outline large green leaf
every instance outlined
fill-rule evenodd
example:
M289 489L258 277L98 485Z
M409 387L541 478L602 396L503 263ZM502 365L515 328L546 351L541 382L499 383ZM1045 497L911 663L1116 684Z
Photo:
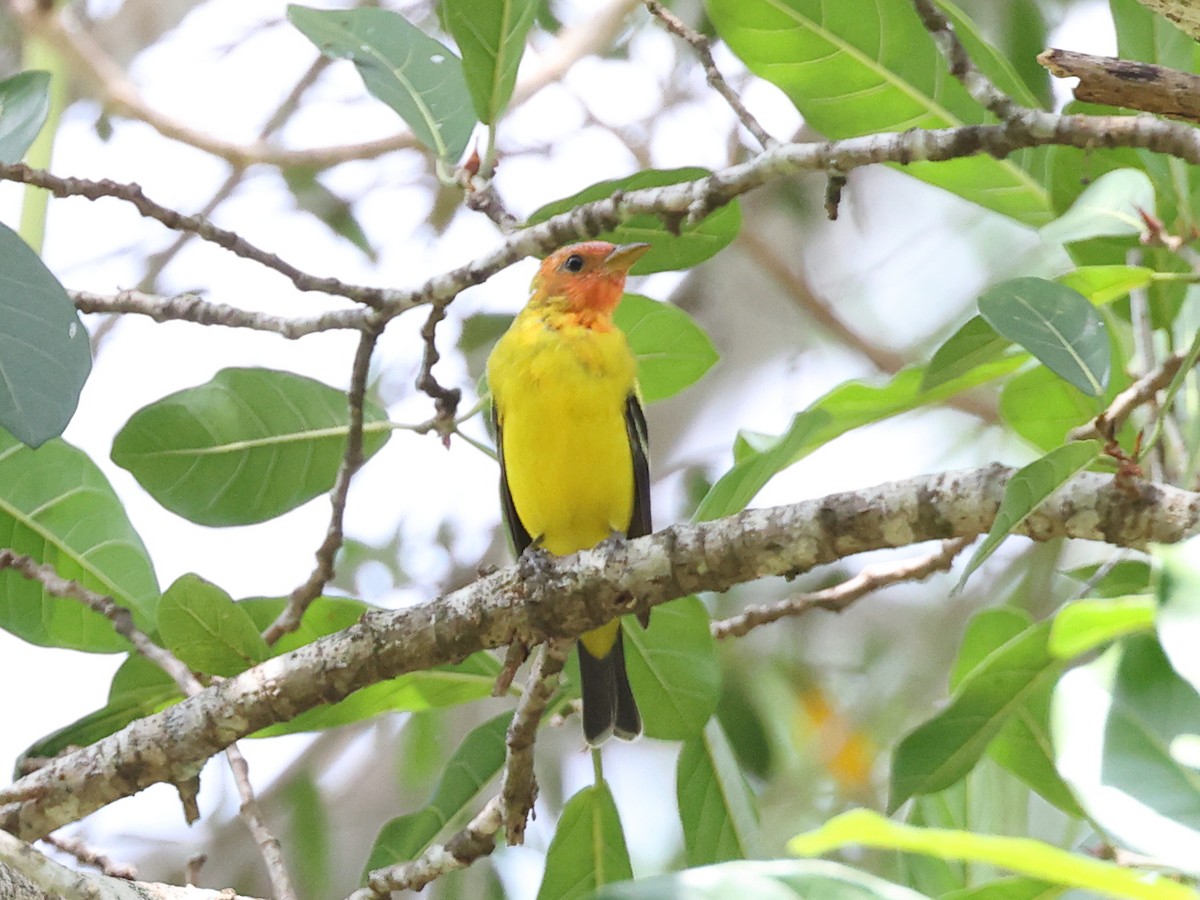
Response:
M962 391L1010 373L1022 363L1023 357L1009 357L976 366L960 376L923 391L924 367L910 367L899 372L886 384L875 386L853 381L840 385L795 416L786 431L778 436L741 433L735 446L735 465L722 476L701 501L694 516L697 521L705 521L729 515L743 509L773 476L847 431L924 406L937 404Z
M1134 0L1109 0L1109 5L1116 31L1119 55L1122 59L1133 60L1160 65L1187 72L1196 72L1198 52L1196 42L1167 18Z
M1017 471L1010 479L990 530L973 554L963 572L959 584L963 584L974 570L986 560L1012 531L1020 525L1051 494L1097 458L1102 446L1100 441L1082 441L1061 446Z
M331 489L344 453L349 418L345 394L310 378L267 369L233 368L221 370L208 383L170 395L136 412L113 441L112 461L132 472L142 486L164 507L199 524L218 526L256 523L277 516ZM363 457L370 458L391 435L385 411L370 401L364 408Z
M422 143L444 161L456 162L464 151L476 123L460 59L448 47L424 33L395 12L372 7L324 11L293 5L288 7L288 19L328 57L347 59L355 64L369 92L396 111Z
M757 810L754 797L739 766L724 730L716 718L711 718L700 735L685 741L677 764L676 789L688 867L728 860L750 858L761 854Z
M1107 597L1103 599L1083 599L1067 604L1054 617L1049 643L1049 651L1059 659L1069 660L1123 637L1153 629L1155 621L1155 601L1150 595L1134 595L1126 597Z
M721 692L721 672L714 639L711 634L709 616L703 603L694 595L654 608L650 629L644 629L632 618L625 619L626 659L631 684L641 712L646 735L663 740L680 740L699 735L715 711Z
M596 889L612 882L624 881L632 878L632 870L622 828L616 807L607 784L603 781L576 793L565 805L547 853L543 878L536 900L571 900L587 896Z
M1135 169L1117 169L1106 173L1087 187L1064 214L1039 230L1043 240L1066 243L1100 237L1111 237L1137 235L1147 228L1140 212L1153 213L1155 209L1155 189L1145 172Z
M672 396L700 379L718 359L719 355L708 337L688 314L676 306L635 294L625 294L614 315L614 322L625 334L638 361L638 378L643 400L649 403Z
M1068 889L1060 885L1052 885L1044 881L1014 876L1008 876L974 887L969 887L945 893L939 896L938 900L1055 900Z
M79 395L91 369L91 355L88 335L66 291L33 251L15 232L0 223L0 426L26 444L35 447L62 433L77 408Z
M893 752L889 808L894 810L911 796L939 791L958 781L974 766L1004 725L1041 684L1053 681L1063 665L1046 650L1050 623L1041 623L1008 640L984 659L962 680L947 707L911 732L898 744Z
M997 866L1055 884L1095 891L1103 896L1147 900L1195 900L1195 893L1190 888L1164 878L1155 878L1117 864L1069 852L1034 839L979 834L951 829L919 828L897 823L871 810L857 809L836 816L817 829L794 837L788 845L790 851L803 856L821 855L840 848L856 845L957 859Z
M659 217L651 215L635 216L613 230L599 235L597 239L615 243L646 242L652 246L637 262L630 271L635 275L690 268L708 259L732 242L741 228L741 213L737 202L732 202L719 208L696 224L683 224L675 234ZM623 178L596 183L573 195L543 206L529 217L529 224L536 224L573 209L580 204L608 198L619 192L664 186L697 179L710 174L706 169L690 167L667 170L645 170Z
M1195 736L1200 718L1200 697L1193 686L1176 674L1153 636L1139 635L1120 641L1092 663L1072 669L1062 677L1054 694L1052 724L1059 771L1073 789L1092 820L1118 843L1192 875L1200 874L1200 773L1181 756L1184 744Z
M1079 389L1092 396L1102 395L1108 384L1111 361L1110 341L1103 319L1092 304L1074 289L1039 278L1025 277L1002 282L990 288L978 300L980 315L1002 336L1021 345L1049 368Z
M271 655L268 647L247 611L219 587L192 573L179 577L164 593L158 606L157 623L163 644L193 671L226 677L234 676Z
M594 900L772 900L926 900L924 895L843 864L820 860L772 860L768 861L733 861L610 885L596 892Z
M1157 623L1158 636L1163 650L1176 672L1196 689L1200 691L1200 661L1197 657L1197 642L1200 638L1200 541L1194 538L1182 546L1157 548L1155 555L1159 559L1160 565L1157 587L1158 612Z
M107 480L85 453L60 440L53 440L34 452L0 431L0 545L52 566L58 574L102 595L108 595L133 612L135 623L143 630L152 633L159 590L150 557ZM13 570L0 571L0 627L34 644L98 652L127 651L129 644L116 634L110 621L76 600L50 597L39 583L22 578Z
M20 161L33 142L45 121L49 110L49 92L50 74L42 71L26 71L0 81L0 163L15 163Z
M719 35L753 72L781 88L813 128L834 139L881 132L900 132L915 128L942 128L983 122L991 118L946 71L946 65L907 0L877 0L869 5L831 0L707 0L706 7ZM1042 224L1051 217L1048 196L1037 180L1013 161L981 156L936 163L913 162L901 170L1027 224ZM975 60L1013 95L1037 104L1009 66L976 35L967 20L949 3L942 4L971 46Z
M1117 265L1080 266L1057 278L1057 282L1078 292L1096 306L1107 304L1126 296L1130 291L1146 287L1152 283L1155 273L1153 269L1145 266Z
M469 732L451 756L429 802L419 810L394 818L384 825L377 836L366 866L366 872L399 862L411 860L428 848L444 827L467 809L490 780L500 771L506 756L505 738L513 713L507 712L487 721Z
M537 7L537 0L444 0L443 6L446 22L459 47L467 86L470 91L476 113L482 123L494 123L503 112L512 94L528 31L533 22Z

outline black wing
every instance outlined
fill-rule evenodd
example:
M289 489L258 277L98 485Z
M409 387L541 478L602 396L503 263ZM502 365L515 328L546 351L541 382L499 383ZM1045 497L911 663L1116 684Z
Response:
M503 516L514 546L514 554L519 557L532 542L532 538L518 516L508 483L504 456L502 427L496 406L493 400L492 417L501 476L500 482Z
M649 449L648 431L643 411L639 400L634 392L627 397L625 420L631 448L634 473L634 497L633 510L627 536L631 538L647 535L652 532L650 497L650 483L648 453Z

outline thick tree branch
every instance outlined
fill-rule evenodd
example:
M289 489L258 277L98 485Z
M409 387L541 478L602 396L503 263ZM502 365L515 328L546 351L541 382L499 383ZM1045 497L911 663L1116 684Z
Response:
M263 663L76 752L54 760L0 792L0 828L28 840L40 837L109 803L159 782L180 780L237 739L378 681L460 660L477 651L519 641L532 645L550 638L572 638L613 618L699 591L718 591L762 577L795 575L855 553L934 540L975 537L989 529L1012 469L996 464L979 469L920 477L781 507L747 511L718 521L675 526L647 537L554 560L538 582L522 582L517 566L505 568L449 595L401 610L368 614L355 626ZM1135 483L1131 492L1114 486L1112 477L1084 472L1070 481L1022 524L1020 532L1038 540L1067 537L1106 542L1119 547L1143 548L1152 542L1173 543L1200 530L1200 495L1153 483Z

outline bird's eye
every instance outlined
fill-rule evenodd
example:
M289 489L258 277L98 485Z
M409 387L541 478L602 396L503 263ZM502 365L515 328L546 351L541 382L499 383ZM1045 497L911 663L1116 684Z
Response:
M563 264L563 268L568 272L577 273L583 269L584 265L584 258L578 254L572 254L567 258Z

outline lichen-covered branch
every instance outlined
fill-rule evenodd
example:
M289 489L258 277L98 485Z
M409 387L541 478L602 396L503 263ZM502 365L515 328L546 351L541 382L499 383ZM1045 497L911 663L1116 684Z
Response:
M550 638L574 638L619 614L634 613L692 592L719 591L766 576L798 574L856 553L982 534L990 527L1012 470L1002 465L924 476L780 507L750 510L717 521L673 526L646 537L553 560L536 582L523 581L518 566L507 567L445 596L403 610L372 612L352 627L265 662L78 751L55 759L0 792L0 828L30 840L155 783L178 781L235 740L321 704L338 701L361 687L410 672L462 660L472 653L518 641L533 645ZM1024 521L1019 532L1038 540L1068 537L1133 548L1178 541L1200 531L1200 494L1146 482L1116 488L1111 476L1081 472Z

